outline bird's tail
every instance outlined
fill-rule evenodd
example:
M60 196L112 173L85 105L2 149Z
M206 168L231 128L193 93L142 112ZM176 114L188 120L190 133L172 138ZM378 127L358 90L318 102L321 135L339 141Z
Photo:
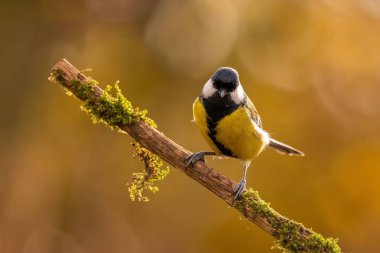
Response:
M282 154L289 155L293 155L304 156L304 153L290 146L273 139L270 139L269 146L271 148Z

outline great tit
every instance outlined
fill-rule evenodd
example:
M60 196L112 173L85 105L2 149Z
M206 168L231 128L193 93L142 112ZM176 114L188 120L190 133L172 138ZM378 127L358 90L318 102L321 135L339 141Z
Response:
M205 152L203 151L194 153L187 158L187 166L191 166L196 162L200 160L204 161L204 156L207 155L232 157L244 161L244 169L243 176L235 191L235 199L238 198L245 188L246 182L246 173L251 161L255 158L268 146L282 154L304 156L302 152L290 146L273 139L269 135L262 127L262 123L259 115L254 105L244 91L239 79L238 73L235 69L228 67L220 67L210 78L203 87L201 95L195 101L193 105L193 114L194 120L204 138L214 152Z

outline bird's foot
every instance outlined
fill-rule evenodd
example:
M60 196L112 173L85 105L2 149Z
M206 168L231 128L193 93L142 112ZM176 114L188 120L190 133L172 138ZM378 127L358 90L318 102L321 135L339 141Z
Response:
M185 159L186 165L187 167L192 166L198 161L201 161L205 162L205 155L207 152L200 151L202 152L197 152L192 154Z
M246 181L244 177L239 183L236 188L235 193L234 191L235 196L234 197L234 201L238 198L245 189L246 183Z

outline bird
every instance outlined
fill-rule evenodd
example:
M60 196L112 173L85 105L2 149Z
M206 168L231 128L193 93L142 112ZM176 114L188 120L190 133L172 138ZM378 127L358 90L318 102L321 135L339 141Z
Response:
M304 156L303 152L272 138L263 128L261 119L254 105L245 92L239 79L239 75L237 71L230 67L220 67L216 71L204 85L200 96L198 96L193 104L193 118L203 137L213 151L202 151L193 153L185 159L187 167L192 166L199 161L205 162L205 155L213 156L230 157L243 161L243 175L234 192L234 201L245 191L247 170L253 160L267 147L271 148L282 154L300 156Z

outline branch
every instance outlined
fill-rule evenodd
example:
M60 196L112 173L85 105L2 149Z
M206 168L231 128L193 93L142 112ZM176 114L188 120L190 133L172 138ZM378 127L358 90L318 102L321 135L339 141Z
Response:
M202 185L224 201L229 205L239 211L242 215L255 224L274 237L276 241L276 247L288 252L312 252L335 253L342 252L337 243L337 239L329 238L325 238L321 235L306 228L301 224L289 219L275 211L264 201L259 196L257 192L250 189L246 190L238 200L234 202L234 190L237 185L235 182L208 166L202 162L198 162L191 168L187 168L184 161L191 153L187 150L179 145L151 126L144 120L126 118L118 111L113 111L114 107L106 107L97 117L111 125L114 125L126 132L144 147L157 155L165 161ZM53 68L49 79L58 83L73 94L78 98L86 103L91 103L96 105L104 96L104 92L101 88L97 86L97 83L83 74L66 60L62 58Z

